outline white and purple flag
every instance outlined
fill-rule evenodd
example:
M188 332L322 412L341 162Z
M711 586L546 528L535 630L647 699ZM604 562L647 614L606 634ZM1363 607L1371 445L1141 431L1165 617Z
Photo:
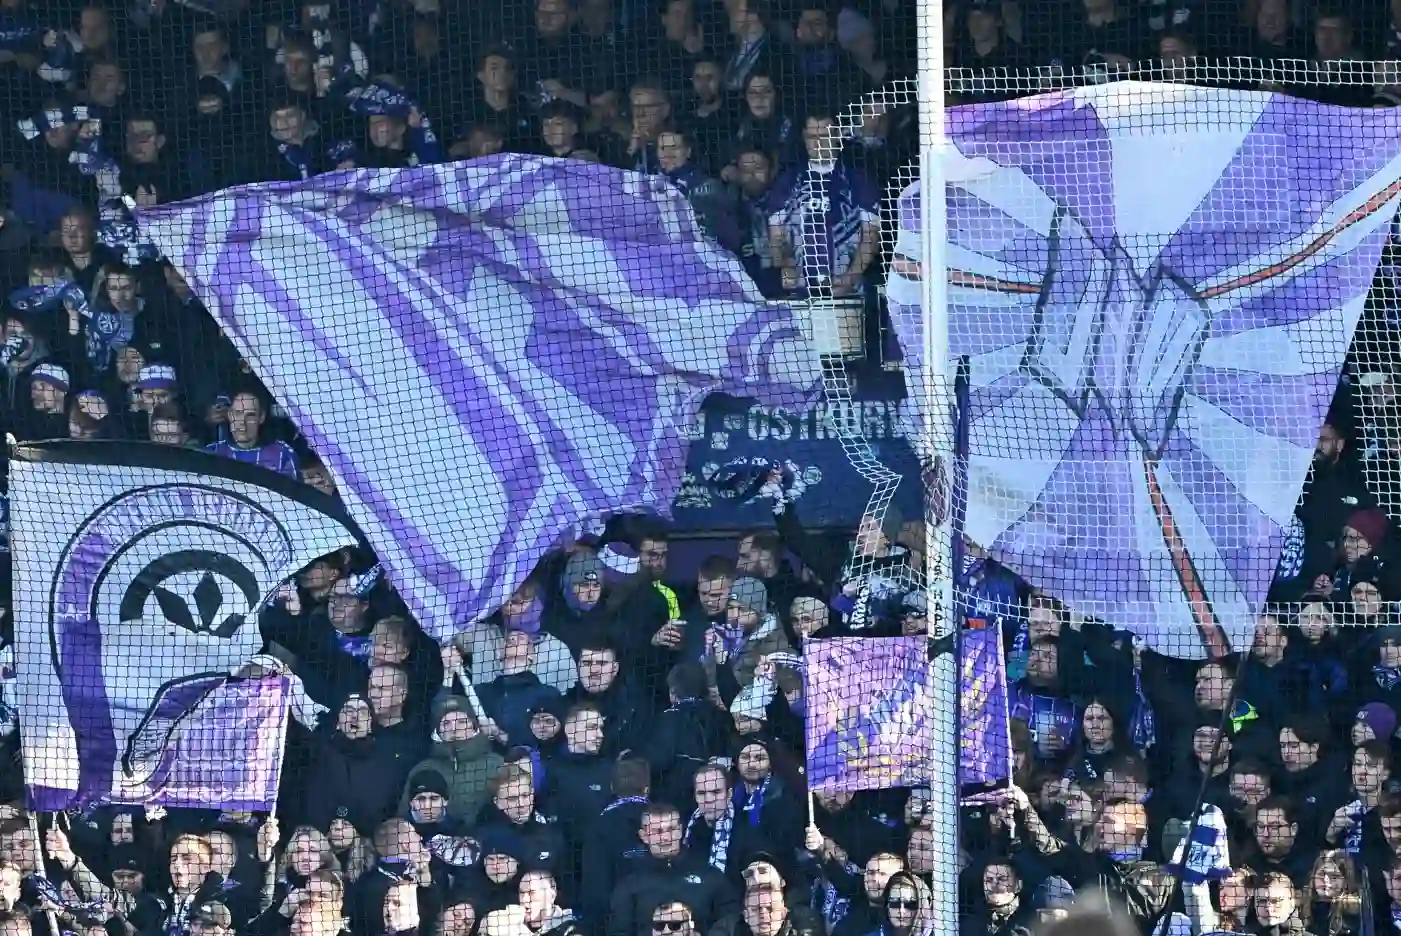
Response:
M317 558L360 542L353 524L332 498L260 467L184 449L120 442L50 442L13 446L9 468L18 671L15 679L29 805L46 812L102 802L266 811L275 803L292 689L284 677L231 679L263 646L256 615L276 587Z
M1222 625L1235 647L1248 646L1340 372L1401 195L1401 114L1394 109L1345 109L1264 93L1124 82L1002 103L952 109L949 125L954 150L946 160L950 350L971 361L971 441L967 536L1034 585L1086 612L1139 633L1165 653L1184 655L1183 627ZM888 287L892 313L914 381L923 379L919 191L913 186L902 194L897 255Z
M668 511L684 475L685 437L705 396L716 391L794 404L820 384L820 365L790 307L765 303L736 260L703 236L683 196L663 180L583 162L512 155L431 167L334 173L303 182L250 185L140 213L141 232L168 256L332 471L348 509L383 562L391 581L428 631L440 641L494 611L548 549L575 524L627 508Z

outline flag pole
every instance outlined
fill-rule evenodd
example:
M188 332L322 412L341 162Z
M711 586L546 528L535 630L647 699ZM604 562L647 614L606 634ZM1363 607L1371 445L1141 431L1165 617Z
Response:
M928 594L930 639L957 637L957 606L954 590L952 502L956 461L953 397L954 382L949 354L945 157L948 141L944 88L944 0L926 0L917 4L919 131L920 136L922 365L924 372L922 407L932 463L927 466L925 575ZM933 856L935 935L954 936L958 933L958 837L960 794L958 775L959 735L959 670L957 653L935 653L929 664L934 696L948 703L935 706L931 743L930 790Z
M48 874L45 863L47 850L46 844L41 836L38 813L30 808L28 812L29 824L34 841L35 855L38 864L37 872L47 878ZM60 929L55 911L50 907L44 911L49 931L52 936L60 936Z

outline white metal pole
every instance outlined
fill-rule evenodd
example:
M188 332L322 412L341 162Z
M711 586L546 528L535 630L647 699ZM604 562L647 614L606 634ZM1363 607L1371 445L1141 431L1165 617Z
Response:
M932 456L943 461L944 470L928 474L933 479L942 479L950 488L937 496L942 516L929 515L926 530L926 572L930 603L929 620L933 636L944 636L957 626L951 529L955 453L953 413L954 367L950 361L947 304L945 153L948 143L944 87L944 3L940 0L917 0L919 130L920 135L922 355L924 424ZM958 877L959 779L959 663L956 653L941 653L931 664L937 704L931 742L931 810L934 866L935 932L939 936L955 936L959 930Z

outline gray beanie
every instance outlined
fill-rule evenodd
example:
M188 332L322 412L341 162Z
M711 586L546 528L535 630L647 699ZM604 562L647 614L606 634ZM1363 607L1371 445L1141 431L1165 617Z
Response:
M761 615L767 613L768 607L768 598L766 588L762 581L748 576L734 580L729 597L730 602L748 610L756 612Z
M582 550L571 555L565 566L562 580L565 591L569 593L577 583L602 581L603 564L595 554L590 551Z

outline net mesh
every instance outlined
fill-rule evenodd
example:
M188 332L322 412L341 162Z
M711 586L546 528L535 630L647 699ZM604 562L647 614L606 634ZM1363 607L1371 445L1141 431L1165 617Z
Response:
M0 9L1 146L9 533L0 683L0 929L14 933L574 936L1009 933L1060 919L1076 895L1122 900L1142 931L1281 929L1332 935L1390 925L1401 902L1401 814L1391 770L1401 679L1388 532L1397 507L1393 303L1397 4L1307 10L1284 3L949 3L937 37L910 3L615 2L246 4L141 0L126 7L14 0ZM927 224L917 186L933 152L914 74L941 40L951 151L926 176L948 191L946 223Z

